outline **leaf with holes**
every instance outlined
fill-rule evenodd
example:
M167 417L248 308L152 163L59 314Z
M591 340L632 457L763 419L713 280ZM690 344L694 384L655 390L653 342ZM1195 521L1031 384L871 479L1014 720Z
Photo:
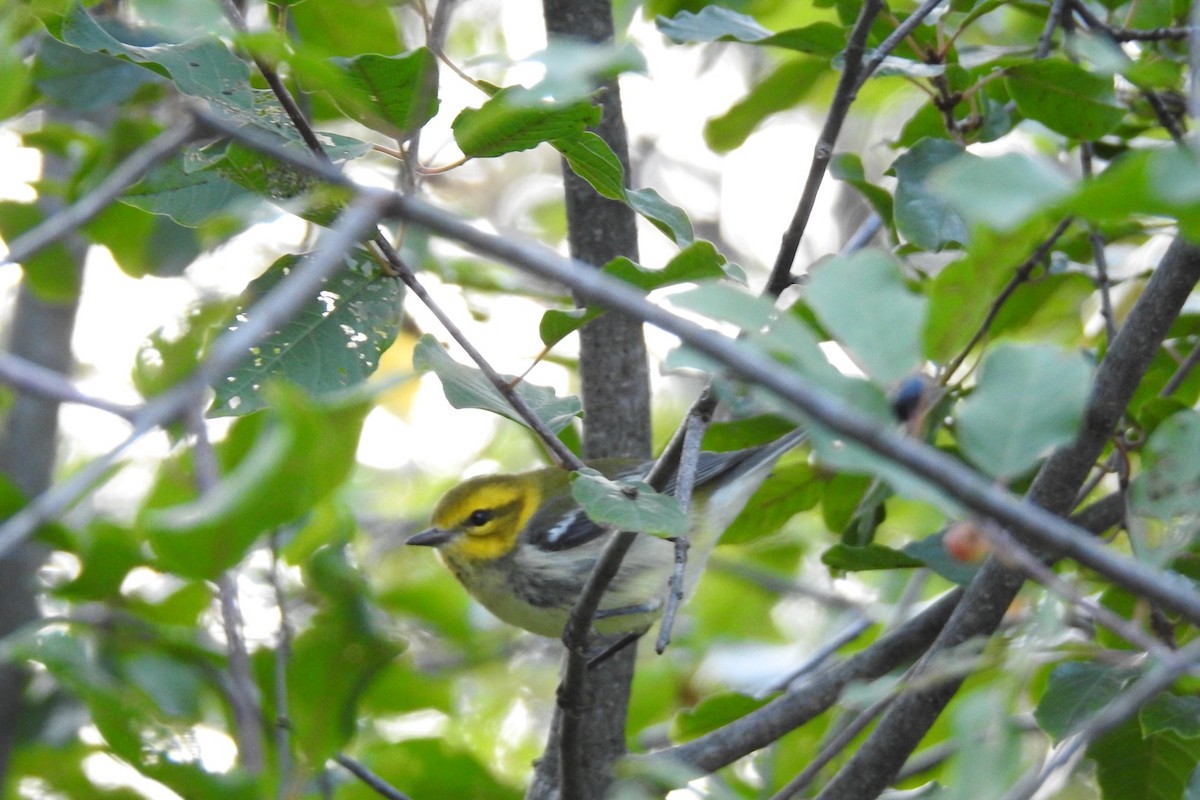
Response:
M402 289L395 279L384 276L366 249L356 248L346 257L344 269L329 278L321 289L292 320L250 349L241 363L216 384L212 416L242 415L263 407L262 388L270 381L283 378L298 385L314 396L327 396L364 382L378 367L380 355L392 344L400 326ZM233 329L255 315L254 303L286 277L301 257L289 254L276 261L263 275L251 283L243 294L237 311L226 327Z

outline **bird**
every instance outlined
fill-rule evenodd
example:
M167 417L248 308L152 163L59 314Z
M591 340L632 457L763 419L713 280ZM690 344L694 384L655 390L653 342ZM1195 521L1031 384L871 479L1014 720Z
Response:
M479 603L504 622L542 636L559 637L598 557L615 531L590 519L572 496L569 471L552 466L514 474L496 474L473 477L448 490L432 511L431 527L407 539L407 545L434 547L452 574ZM688 559L684 577L683 594L689 595L721 533L732 523L784 453L806 440L799 428L768 444L734 451L699 453L691 502ZM603 596L593 623L595 632L605 637L644 633L665 609L675 558L674 541L640 532ZM643 479L654 464L620 459L600 459L588 464L610 479ZM671 477L664 493L675 494L675 476Z

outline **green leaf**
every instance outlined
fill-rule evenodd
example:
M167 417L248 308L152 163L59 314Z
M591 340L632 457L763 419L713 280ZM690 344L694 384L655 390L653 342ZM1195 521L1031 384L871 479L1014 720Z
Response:
M1200 697L1193 695L1180 695L1169 693L1164 693L1157 696L1143 707L1139 713L1139 720L1143 736L1147 736L1168 731L1186 739L1200 738Z
M1007 70L1005 83L1010 94L1022 114L1069 138L1092 142L1115 129L1125 115L1125 109L1115 99L1112 79L1095 75L1066 60L1048 58L1018 65Z
M934 171L928 185L944 198L969 223L986 225L998 231L1010 231L1032 215L1052 210L1073 191L1072 182L1055 164L1018 153L1009 153L993 158L982 158L969 153L964 153Z
M1097 663L1083 662L1068 662L1053 667L1044 692L1033 716L1040 727L1057 743L1089 721L1099 711L1118 696L1131 681L1139 674L1137 670L1113 667Z
M214 169L188 170L182 157L163 162L119 198L124 203L152 213L166 215L179 224L193 228L208 225L221 216L253 219L255 209L263 205L260 199Z
M797 463L774 467L772 473L754 494L740 513L721 536L721 543L734 544L751 541L775 533L789 520L798 513L815 508L824 490L824 479L814 466L806 463Z
M481 760L466 750L455 747L443 737L435 738L415 738L372 745L361 758L366 766L391 786L403 787L406 795L416 798L486 798L490 800L520 800L524 793L501 782ZM338 800L377 800L379 795L361 782L354 781L339 789Z
M686 534L690 526L687 515L683 513L677 500L673 497L655 492L649 485L636 481L612 481L595 470L585 469L574 474L571 487L572 495L593 521L619 529L669 537Z
M796 106L814 90L828 74L828 62L818 58L802 56L787 60L780 64L766 77L754 83L747 95L738 101L724 113L709 120L704 127L704 138L709 147L719 153L728 152L742 145L753 131L768 117Z
M600 121L600 108L590 102L584 101L563 104L543 101L524 90L509 88L497 93L477 109L464 109L451 124L456 142L466 157L487 158L530 149L542 143L580 134L589 126L594 125Z
M968 229L963 219L929 184L930 179L936 169L958 157L963 151L960 145L941 139L923 139L894 161L891 168L898 180L895 196L895 225L900 234L913 244L925 250L936 251L948 246L963 244L968 240Z
M277 390L269 413L240 417L216 451L222 470L222 479L202 496L180 503L176 494L163 493L171 504L158 508L154 502L139 518L162 568L188 578L212 579L238 562L262 534L298 519L345 480L355 463L358 439L368 406L364 401L319 408L310 406L296 391Z
M813 273L806 291L808 303L822 323L847 349L864 371L884 385L910 374L923 363L922 335L928 303L926 299L910 291L905 284L897 264L887 254L874 250L865 250L848 257L837 257L820 265Z
M699 13L682 10L672 18L657 16L655 23L660 32L676 43L724 41L758 42L773 35L752 17L716 5L706 5Z
M690 741L739 719L765 705L769 701L738 693L726 692L704 698L692 708L686 709L676 714L671 723L670 738L673 743L681 743Z
M79 294L82 283L82 269L62 242L54 242L20 265L29 286L40 299L47 302L60 303L74 300ZM44 218L40 209L33 205L10 201L0 201L0 236L7 242L11 242L17 237L41 224Z
M1146 444L1143 457L1143 471L1134 482L1130 500L1135 512L1165 519L1183 515L1192 516L1196 514L1200 492L1200 413L1189 409L1174 414L1161 423Z
M390 56L367 53L347 59L335 59L335 63L349 79L352 87L358 90L358 96L349 94L334 98L353 118L365 125L401 140L406 139L435 115L438 109L438 72L437 59L429 49L422 47L402 55Z
M833 569L853 572L875 570L912 568L925 566L924 562L902 551L878 544L871 544L863 546L851 546L843 544L835 544L822 553L821 560L827 566Z
M405 50L403 37L398 29L395 11L388 3L370 2L356 2L350 9L344 0L305 0L285 3L289 22L293 24L299 40L322 52L337 56L351 57L364 53L397 53Z
M1087 756L1096 762L1096 776L1103 798L1136 798L1140 800L1180 800L1200 759L1200 740L1183 738L1171 732L1142 737L1137 720L1130 720L1093 743L1088 749Z
M120 105L143 86L160 79L153 73L139 66L104 55L85 52L75 47L68 46L49 36L41 36L38 41L32 74L34 85L57 105L65 108L82 111Z
M430 335L424 335L418 343L413 354L414 369L432 371L438 375L448 402L455 408L478 408L490 411L522 424L527 424L512 408L506 399L479 370L456 362ZM562 431L582 410L580 402L575 396L559 398L551 388L537 386L510 376L503 376L549 429L555 432Z
M293 722L296 742L311 764L320 764L343 748L357 730L357 703L372 679L403 650L399 644L386 638L375 621L376 613L367 601L367 583L358 568L350 564L342 547L325 547L315 553L307 570L307 584L324 596L324 607L293 643L287 665L288 712Z
M249 83L249 70L245 62L238 58L216 36L207 36L179 44L161 44L149 47L138 46L121 41L100 26L81 4L73 3L62 21L61 37L64 42L86 52L126 58L135 63L148 68L155 66L162 68L181 92L211 101L221 108L251 110L254 104Z
M1155 149L1134 151L1118 159L1098 176L1082 184L1075 197L1069 201L1071 210L1092 221L1103 224L1127 224L1131 214L1152 214L1178 219L1183 233L1193 238L1200 237L1200 177L1200 161L1191 149L1170 145Z
M384 275L366 249L357 246L346 258L344 268L325 281L322 287L290 321L249 350L243 361L214 386L216 394L210 416L242 415L264 407L262 391L272 380L283 378L296 384L315 397L328 396L361 384L378 368L380 357L396 338L401 318L402 287L396 279ZM290 273L301 257L288 254L275 262L267 271L248 286L226 327L234 329L255 317L255 304Z
M689 218L681 208L667 201L655 190L651 188L626 191L626 201L633 210L644 217L680 247L686 247L694 241L694 232Z
M1055 447L1072 439L1078 429L1091 385L1092 367L1085 359L1053 347L1004 344L997 347L984 359L978 383L957 414L958 443L969 460L990 475L1000 478L1012 478L1025 471Z
M624 170L617 156L603 139L591 131L583 131L577 135L556 139L551 143L567 161L573 172L587 181L602 196L613 200L624 201L626 192Z

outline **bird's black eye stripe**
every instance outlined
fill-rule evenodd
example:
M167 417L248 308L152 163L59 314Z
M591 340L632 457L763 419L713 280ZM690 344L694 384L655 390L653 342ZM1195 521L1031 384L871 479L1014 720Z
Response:
M467 519L468 524L474 527L482 526L492 520L494 515L492 510L488 509L479 509L472 512Z

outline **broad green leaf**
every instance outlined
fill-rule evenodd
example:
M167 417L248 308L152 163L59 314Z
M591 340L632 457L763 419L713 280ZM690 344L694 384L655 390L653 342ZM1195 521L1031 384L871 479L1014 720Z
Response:
M795 463L774 467L771 474L721 536L722 544L736 544L754 540L775 533L796 514L814 508L820 500L824 489L824 478L813 465L805 463Z
M1024 115L1069 138L1086 141L1093 141L1112 131L1124 117L1126 109L1115 100L1112 78L1093 74L1069 61L1049 58L1021 64L1006 71L1006 86L1019 111Z
M1032 215L1053 209L1074 190L1071 180L1054 164L1019 153L1011 153L992 158L982 158L969 153L965 153L936 169L929 181L929 186L940 195L969 223L986 225L998 231L1011 230Z
M1180 800L1200 759L1200 740L1183 738L1170 731L1143 737L1137 720L1130 720L1093 743L1088 749L1087 756L1096 762L1096 776L1103 798L1149 800Z
M47 302L60 303L74 300L79 294L82 283L82 264L78 264L65 245L56 241L20 265L30 287L38 297ZM7 243L42 223L44 218L40 209L34 205L0 200L0 235Z
M1038 724L1055 742L1059 742L1085 724L1099 711L1118 696L1127 685L1139 674L1137 670L1119 668L1097 663L1072 661L1055 666L1051 672L1044 693L1033 715Z
M215 166L216 171L238 185L272 201L289 212L320 225L330 226L351 198L353 192L348 188L324 183L307 172L277 161L238 143L230 143L224 157ZM280 147L303 157L309 156L308 146L297 140L281 138L278 143ZM334 158L333 148L326 148L327 154ZM365 143L358 142L362 147L355 150L365 149Z
M672 18L658 17L655 23L660 32L676 43L724 41L758 42L773 35L752 17L716 5L707 5L699 12L681 11Z
M769 45L830 58L841 52L845 47L847 30L841 26L828 22L817 22L806 26L782 31L758 42L759 45Z
M248 66L214 36L203 37L180 44L162 44L150 47L139 46L121 41L100 26L81 4L74 2L62 21L61 36L63 41L85 52L126 58L135 63L147 67L154 65L163 69L182 93L210 100L222 108L236 108L248 111L253 108Z
M287 663L288 714L294 722L295 741L310 763L320 764L343 748L357 730L357 701L374 677L402 651L401 645L384 636L375 619L376 614L367 601L367 583L360 571L348 561L342 547L325 547L315 553L308 567L306 584L323 596L323 607L293 643Z
M138 350L132 372L133 385L146 398L161 394L185 379L196 369L201 359L206 355L208 346L218 333L225 328L226 319L232 316L235 306L233 300L221 299L189 308L183 319L169 326L163 326L150 333Z
M455 140L466 157L487 158L530 149L544 142L549 142L582 133L586 128L599 122L601 109L589 102L583 101L562 104L542 101L522 90L506 89L497 93L477 109L466 109L459 114L452 124Z
M726 725L765 705L767 700L736 693L726 692L707 697L697 704L676 714L671 723L670 738L673 743L687 742Z
M200 254L209 240L193 228L181 225L166 215L150 213L127 203L111 204L85 227L94 242L108 247L120 269L130 277L139 278L151 275L158 277L178 277Z
M949 787L945 800L952 798L979 798L983 796L1002 796L1004 788L1017 785L1027 767L1027 734L1017 721L1012 694L1005 686L985 685L962 692L950 709L950 722L953 730L952 739L958 751L950 762Z
M863 546L851 546L843 544L835 544L822 553L821 559L824 564L832 569L854 572L859 571L901 569L925 566L924 562L902 551L878 544L870 544Z
M214 169L188 171L183 159L174 159L162 163L120 197L121 202L152 213L166 215L182 226L197 227L212 224L218 217L237 218L253 218L257 209L265 206L259 198Z
M1200 697L1193 695L1180 695L1169 693L1162 693L1142 707L1139 716L1142 734L1146 736L1168 731L1187 739L1200 738Z
M1143 470L1134 481L1130 499L1132 510L1136 513L1166 519L1181 516L1195 517L1200 511L1200 413L1190 409L1172 415L1159 425L1146 444L1143 457Z
M293 382L313 397L330 396L364 382L378 367L380 357L396 338L401 318L402 287L395 278L383 275L375 260L360 246L347 255L343 269L326 280L320 290L289 322L248 350L243 361L214 386L216 394L210 416L243 415L264 407L263 388L273 380L284 379ZM226 326L231 330L255 316L255 304L288 276L301 257L287 254L247 287Z
M651 188L626 191L626 201L634 211L640 214L680 247L686 247L694 241L694 232L689 218L682 209L666 200L655 190Z
M186 502L158 505L153 502L139 520L163 569L185 577L212 579L238 562L260 537L277 527L297 520L344 481L353 467L360 431L368 406L361 400L337 406L311 407L296 391L278 388L269 413L241 417L216 451L222 470L221 480L205 494Z
M160 79L154 73L136 65L100 54L87 52L64 44L49 36L41 36L38 41L32 76L35 86L56 104L65 108L83 111L119 105L145 85Z
M820 265L812 274L805 293L808 303L823 324L851 354L864 371L884 385L912 373L923 361L922 335L928 301L908 289L896 263L888 256L877 250L864 250L851 256L835 258Z
M633 190L626 188L624 170L618 158L605 141L591 131L584 131L549 142L562 154L575 173L586 180L601 196L624 202L637 213L641 215L678 245L684 247L692 243L694 235L690 220L682 209L667 201L653 189Z
M828 62L818 58L800 56L783 61L774 71L754 84L746 95L722 114L709 120L704 127L704 138L709 147L720 153L731 151L742 145L750 135L768 117L796 106L818 86L823 78L828 79Z
M1066 353L1056 347L1003 344L994 349L984 360L977 385L957 414L958 443L969 460L990 475L1000 478L1012 478L1024 472L1056 446L1071 440L1078 429L1091 385L1092 367L1079 355Z
M572 495L593 521L620 529L668 537L686 534L689 529L689 520L674 497L656 492L647 484L633 481L612 481L594 470L586 469L576 473L571 485Z
M601 195L610 199L624 201L626 192L624 170L618 158L606 142L592 131L583 131L577 135L554 140L551 143L567 161L573 172L583 178Z
M454 408L478 408L490 411L522 424L527 424L512 408L504 397L478 369L461 364L453 359L430 335L424 335L414 349L413 364L415 369L432 371L438 375L447 399ZM568 426L572 420L582 412L580 400L573 396L559 398L551 388L537 386L510 376L503 376L550 430L557 432Z
M1083 183L1075 197L1070 200L1070 209L1092 221L1111 224L1127 224L1131 214L1152 214L1178 219L1184 233L1193 238L1200 237L1200 161L1191 149L1170 145L1148 150L1137 150L1122 157L1096 177Z
M406 139L436 114L438 107L438 74L437 59L429 49L423 47L399 56L386 56L370 53L334 61L360 95L334 97L352 117L367 126L384 132L397 139Z
M303 0L303 2L287 2L286 6L289 22L294 25L298 38L310 47L333 56L352 57L365 53L394 54L406 50L394 10L389 4L378 2L356 2L349 8L344 0Z
M898 181L895 196L895 225L900 234L913 244L925 250L936 251L948 246L964 244L968 238L968 229L963 219L930 185L930 179L936 169L958 157L963 151L960 145L941 139L923 139L894 161L890 171L896 175Z
M96 519L80 535L80 542L73 550L79 559L81 567L80 573L74 579L55 589L56 595L75 601L90 601L119 600L121 586L130 570L146 562L139 536L130 528L102 519Z

